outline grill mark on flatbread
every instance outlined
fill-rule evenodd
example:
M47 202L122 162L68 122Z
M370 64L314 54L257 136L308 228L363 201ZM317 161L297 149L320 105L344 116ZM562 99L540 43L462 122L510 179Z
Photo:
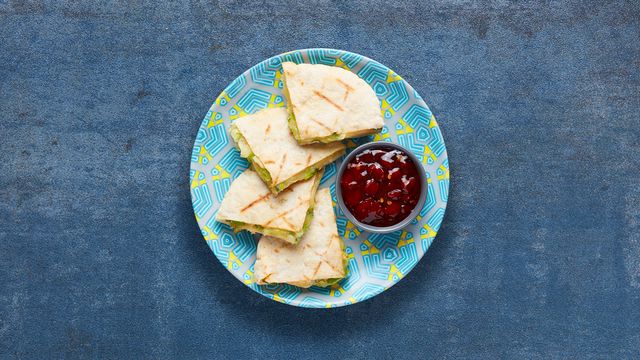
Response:
M312 155L310 154L309 153L306 161L305 167L309 165L312 159Z
M332 129L328 127L321 122L317 120L312 117L309 117L309 121L310 120L317 124L326 130L330 132L332 131Z
M258 203L262 201L271 195L271 193L268 193L264 195L255 200L240 210L240 212L244 212Z
M276 162L272 160L268 160L263 162L265 163L263 164L273 164Z
M266 129L265 131L265 135L268 134L271 128L271 124L268 124Z
M319 261L317 266L315 270L314 271L312 276L316 276L318 272L320 267L321 267L322 263L324 263L330 268L337 273L341 273L341 271L335 267L325 260L324 259Z
M333 235L330 240L328 245L323 253L320 253L314 249L311 250L314 254L321 258L324 258L327 253L328 253L332 243L333 243L334 239L339 239L339 237L335 235ZM305 244L309 247L311 246L309 244ZM327 263L328 265L334 269L331 265ZM326 259L321 261L325 261L326 263Z
M350 86L339 79L336 79L336 83L337 82L345 88L345 92L343 97L343 101L346 101L351 91L355 90Z
M313 276L315 276L317 273L322 263L322 261L320 261L316 267L312 275Z
M336 78L335 81L339 83L348 91L353 91L354 89L349 85L344 82L338 78Z
M333 270L337 273L341 273L340 269L338 269L329 263L325 260L322 260L322 262L323 262Z
M295 206L295 207L285 211L273 218L267 221L264 225L264 226L268 226L269 225L274 221L290 213L300 207L303 204L299 204ZM288 223L285 219L285 221L290 225L292 224Z
M276 176L274 176L272 181L274 185L275 184L278 184L279 177L285 162L287 157L287 153L284 153L281 162L280 160L280 164L277 174L276 172Z
M321 98L342 112L344 111L344 108L334 102L329 98L324 95L318 91L317 90L313 90L314 94Z
M288 221L286 217L283 217L282 220L291 228L295 228L295 225L291 224L292 223Z
M322 253L322 254L318 252L314 249L311 249L312 252L320 258L323 258L328 251L329 250L324 250L326 251ZM308 246L306 247L311 247L311 245L307 244Z

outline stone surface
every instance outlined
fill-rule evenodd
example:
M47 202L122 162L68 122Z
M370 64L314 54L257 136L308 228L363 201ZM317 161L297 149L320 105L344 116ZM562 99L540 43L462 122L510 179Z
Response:
M181 3L134 1L65 1L13 0L0 3L0 358L268 358L278 354L286 357L371 359L378 358L639 358L640 354L640 8L638 1L584 2L433 1L429 2L346 1L290 2L194 1ZM202 239L192 212L188 186L189 156L198 125L217 94L237 75L262 59L287 50L311 47L342 48L377 59L405 77L427 101L442 127L451 162L451 196L444 224L431 249L409 276L388 291L364 303L329 311L301 309L276 303L250 291L219 264Z

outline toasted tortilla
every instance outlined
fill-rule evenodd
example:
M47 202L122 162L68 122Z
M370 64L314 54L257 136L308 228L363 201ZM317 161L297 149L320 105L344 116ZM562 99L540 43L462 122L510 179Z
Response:
M324 188L317 191L313 217L309 228L297 245L288 244L269 236L263 236L259 241L257 248L257 257L254 269L254 276L258 284L277 283L285 283L306 288L313 285L327 286L341 280L346 274L346 254L344 250L344 243L338 234L331 196L328 188Z
M287 99L289 115L289 127L296 140L301 144L308 144L317 142L328 143L347 138L358 137L379 132L383 126L383 120L378 99L374 91L366 82L350 71L341 68L324 65L306 64L297 64L285 61L282 65L285 88L284 92Z
M251 115L245 116L236 120L231 126L230 132L241 151L241 156L247 158L265 183L273 193L277 193L296 183L310 178L326 165L338 158L345 152L345 146L338 142L330 144L317 144L302 146L294 139L288 127L287 121L288 113L285 108L268 108Z
M316 193L323 171L319 171L311 179L295 184L277 196L271 193L257 173L251 170L246 170L232 183L224 198L216 215L216 219L233 227L235 231L247 230L253 233L259 233L276 237L292 244L297 244L311 222Z

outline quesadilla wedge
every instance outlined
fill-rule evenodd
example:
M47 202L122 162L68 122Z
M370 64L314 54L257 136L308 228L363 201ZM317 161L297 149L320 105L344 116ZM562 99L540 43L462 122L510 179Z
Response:
M374 91L366 82L350 71L341 68L324 65L306 64L297 64L290 62L283 62L284 93L287 100L289 115L288 124L295 139L301 144L306 144L318 142L327 143L349 138L358 137L379 132L383 126L383 120L378 99Z
M297 245L288 244L269 236L263 236L259 241L257 248L257 257L254 269L254 276L258 284L277 283L287 283L292 285L306 288L313 285L320 286L330 286L346 276L347 259L343 241L338 234L331 196L328 188L323 188L317 192L313 218L307 231Z
M282 108L268 108L251 115L245 116L234 121L230 128L231 135L241 152L241 156L247 158L254 169L272 192L276 194L297 182L310 178L326 165L338 158L345 152L345 146L338 142L330 144L316 144L305 146L300 146L290 133L287 123L287 109Z
M259 233L275 237L292 244L298 243L300 239L309 226L312 218L316 192L323 172L322 170L315 174L311 179L295 184L277 196L273 195L255 171L246 170L232 183L224 198L216 215L216 219L231 226L236 231L247 230L253 233Z

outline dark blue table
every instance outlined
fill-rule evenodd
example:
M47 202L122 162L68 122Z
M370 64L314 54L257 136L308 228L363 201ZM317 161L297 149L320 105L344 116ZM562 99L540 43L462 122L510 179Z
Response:
M406 2L388 6L386 1L245 4L241 1L193 2L189 3L13 0L0 2L0 358L179 358L391 358L639 358L640 354L640 2L633 1L609 3L555 2L541 6L538 1L508 2ZM198 125L219 92L242 71L265 58L289 49L328 46L357 52L384 63L406 78L426 99L441 125L451 160L451 195L444 224L432 247L412 273L392 289L364 303L333 310L306 310L279 304L250 291L219 264L202 239L191 209L188 181L190 153Z

